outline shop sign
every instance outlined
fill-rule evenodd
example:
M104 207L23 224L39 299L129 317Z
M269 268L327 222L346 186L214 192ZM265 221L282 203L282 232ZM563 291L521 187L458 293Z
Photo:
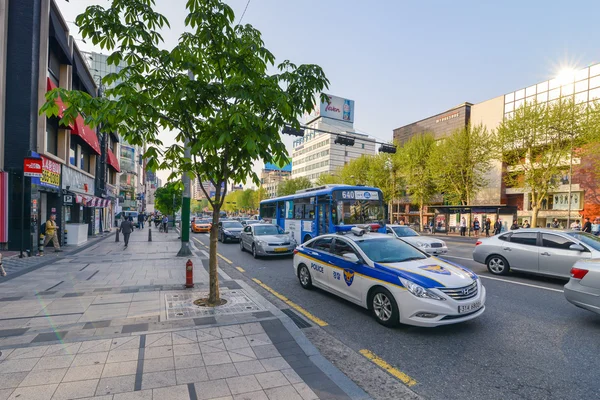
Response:
M314 111L308 116L309 120L320 116L339 120L351 123L354 121L354 101L336 96L325 94L327 101L323 102L320 101L320 95L316 99L316 103Z
M40 180L40 185L56 189L59 189L60 185L61 171L61 164L42 156L42 164L43 174Z
M437 119L436 118L436 123L444 122L449 120L452 119L459 117L459 112L454 112L456 113L448 114L444 115Z
M28 157L24 159L24 176L32 177L36 177L38 178L42 176L42 160L38 158L32 158Z
M73 205L73 196L71 195L64 195L64 197L63 201L64 205L69 205L67 206Z
M62 188L66 190L69 185L69 190L73 192L92 195L95 191L95 186L94 179L74 169L67 167L66 166L63 170Z
M553 193L553 199L552 210L569 210L569 198L568 193ZM571 210L580 210L580 192L575 192L571 194Z

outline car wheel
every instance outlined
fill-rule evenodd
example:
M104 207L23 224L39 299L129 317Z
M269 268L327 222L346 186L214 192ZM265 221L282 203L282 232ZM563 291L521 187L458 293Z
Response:
M255 259L258 259L259 257L256 251L256 247L255 244L252 244L252 254Z
M399 325L399 310L396 302L392 294L387 289L380 287L374 290L371 295L370 302L371 311L378 323L388 327L393 327Z
M240 238L239 244L240 242L240 248L241 252L244 252L245 250L243 243L243 242Z
M510 269L509 263L507 261L504 257L497 255L493 255L488 258L487 263L487 267L489 272L495 275L505 275L509 273Z
M220 234L218 234L218 241L221 242L222 242L222 235Z
M303 264L302 263L299 267L298 272L298 276L301 286L305 289L311 289L312 287L312 280L307 266Z

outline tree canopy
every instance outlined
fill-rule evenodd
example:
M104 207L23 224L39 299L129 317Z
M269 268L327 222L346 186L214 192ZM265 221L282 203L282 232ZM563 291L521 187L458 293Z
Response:
M175 211L180 210L182 203L182 190L179 184L174 182L171 182L162 187L158 188L155 193L155 208L164 214L173 215Z
M300 177L298 178L290 179L280 182L277 193L278 196L283 196L292 194L296 193L296 191L309 188L313 186L309 179L305 177Z

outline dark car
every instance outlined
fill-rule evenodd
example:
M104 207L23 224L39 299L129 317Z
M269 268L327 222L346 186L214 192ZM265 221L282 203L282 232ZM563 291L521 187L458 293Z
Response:
M224 243L230 240L240 241L240 235L243 229L243 225L239 221L229 220L224 220L226 221L221 220L218 224L218 240Z

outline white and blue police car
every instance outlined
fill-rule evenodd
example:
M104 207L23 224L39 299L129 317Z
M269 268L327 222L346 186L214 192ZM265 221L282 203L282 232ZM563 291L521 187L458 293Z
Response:
M477 275L465 267L435 258L406 243L388 235L370 232L354 226L347 235L325 234L296 247L294 258L294 271L302 286L307 289L315 286L371 310L376 320L386 326L394 326L399 323L418 326L431 327L462 322L481 316L485 309L486 291Z

